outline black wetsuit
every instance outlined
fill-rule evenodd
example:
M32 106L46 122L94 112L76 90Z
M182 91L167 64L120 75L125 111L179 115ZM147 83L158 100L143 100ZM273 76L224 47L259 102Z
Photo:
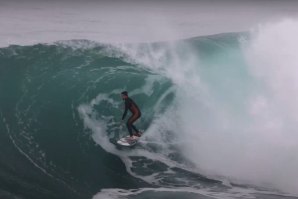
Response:
M124 99L125 103L125 110L122 117L122 121L126 117L127 111L130 110L132 114L128 120L127 121L127 126L130 136L132 136L132 128L137 134L139 131L133 124L135 121L141 117L141 113L138 107L134 101L131 98L127 97L129 98Z

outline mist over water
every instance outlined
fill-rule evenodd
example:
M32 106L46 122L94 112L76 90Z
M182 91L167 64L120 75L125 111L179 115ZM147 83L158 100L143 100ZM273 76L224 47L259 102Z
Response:
M298 153L298 141L297 127L298 111L297 96L298 86L297 82L298 68L298 62L295 52L297 48L298 41L295 36L298 32L297 24L297 20L287 19L275 24L266 24L258 28L253 34L251 43L244 50L250 70L260 85L259 90L250 100L249 108L250 114L253 118L254 130L259 136L259 142L263 139L262 147L254 148L261 156L257 159L259 163L264 162L267 168L261 168L266 172L265 179L272 182L273 184L286 190L297 194L298 180L298 176L294 169L298 167L297 151Z
M189 120L185 119L185 126L189 127L183 131L193 140L183 149L190 160L194 161L198 167L214 174L223 175L234 179L238 179L266 186L272 186L281 190L297 194L298 176L295 171L298 165L297 154L298 149L297 136L297 69L298 63L296 57L297 42L295 36L298 32L296 21L286 20L275 24L268 24L260 27L250 35L251 39L242 43L242 52L245 59L243 64L247 69L241 68L241 65L235 66L235 70L246 70L247 74L228 74L230 80L226 80L222 75L227 75L221 70L217 70L217 84L224 84L224 95L231 96L230 102L218 99L216 95L207 96L201 95L191 99L192 103L184 102L185 95L181 98L183 105L181 109L185 118L197 118ZM208 101L210 106L203 112L198 105L201 99ZM190 105L189 109L185 109L185 105ZM215 89L208 85L210 90Z

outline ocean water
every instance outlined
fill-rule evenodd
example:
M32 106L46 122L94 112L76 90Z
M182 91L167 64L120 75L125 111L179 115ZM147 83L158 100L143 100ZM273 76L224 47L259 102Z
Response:
M255 31L247 33L233 33L196 37L178 41L130 44L104 44L88 40L72 40L26 46L11 45L0 49L0 197L8 199L63 199L67 198L78 199L92 198L96 199L125 198L129 199L172 198L196 199L203 198L251 198L266 199L297 198L298 176L296 171L298 164L297 118L298 96L296 48L297 44L295 36L298 32L297 27L288 31L289 27L296 27L294 21L288 20L277 24L261 27ZM139 143L134 148L121 148L114 143L127 133L126 128L120 125L123 107L119 93L123 90L128 90L131 97L137 102L143 113L142 117L135 125L145 132Z

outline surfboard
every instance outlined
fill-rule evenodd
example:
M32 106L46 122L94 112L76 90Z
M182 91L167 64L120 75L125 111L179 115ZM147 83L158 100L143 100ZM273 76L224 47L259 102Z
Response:
M132 140L130 137L131 136L126 136L122 138L117 141L117 145L118 144L122 146L129 146L127 147L134 146L136 143L137 145L137 143L139 139L139 137L135 136L134 135Z

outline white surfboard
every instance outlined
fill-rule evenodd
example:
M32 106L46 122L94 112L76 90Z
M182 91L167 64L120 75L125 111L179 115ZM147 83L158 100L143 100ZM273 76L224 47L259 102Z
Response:
M118 144L122 146L129 146L127 147L134 146L136 143L137 145L137 143L139 139L139 137L135 136L134 135L132 140L130 136L126 136L122 138L117 141L117 145Z

